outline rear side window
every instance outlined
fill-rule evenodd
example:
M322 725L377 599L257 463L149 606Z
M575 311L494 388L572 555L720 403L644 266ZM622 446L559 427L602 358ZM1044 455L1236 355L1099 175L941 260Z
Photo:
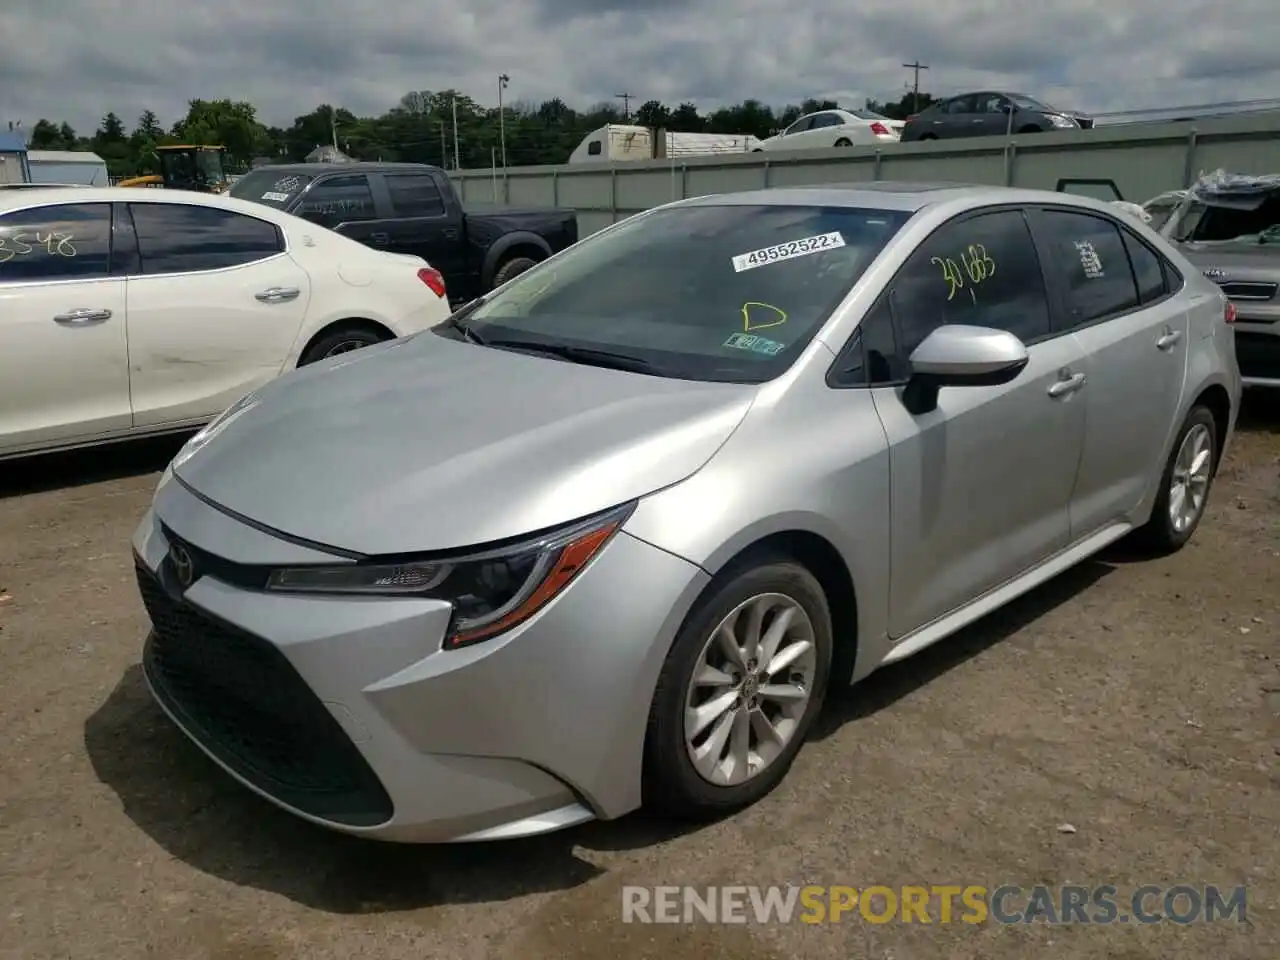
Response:
M594 140L588 146L588 155L595 156L602 154L602 141L598 140Z
M209 271L244 265L273 256L284 250L283 240L276 226L253 217L212 207L164 203L136 203L129 206L137 235L142 275L153 275Z
M103 203L89 204L62 204L17 211L0 216L0 283L49 281L103 278L109 275L111 226L110 205Z
M432 176L421 174L390 174L385 177L392 205L394 216L407 218L420 217L437 217L444 215L444 202L439 189Z
M1168 277L1161 257L1130 231L1122 230L1122 238L1132 266L1137 286L1140 304L1146 304L1161 299L1168 291Z
M376 219L376 209L367 176L363 174L351 174L331 177L315 184L305 195L297 211L298 215L324 226L334 227L346 222Z
M1136 307L1139 302L1137 287L1119 227L1110 220L1089 214L1057 210L1041 211L1037 221L1041 239L1049 251L1047 268L1056 274L1063 286L1070 327L1081 325Z

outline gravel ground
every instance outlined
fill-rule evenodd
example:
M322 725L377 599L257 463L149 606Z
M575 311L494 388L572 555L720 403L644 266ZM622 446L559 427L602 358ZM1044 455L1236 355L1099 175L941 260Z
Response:
M783 786L758 806L718 824L676 831L640 816L513 844L464 847L395 847L352 840L296 821L234 785L173 729L148 699L137 664L146 622L132 580L128 541L175 441L0 466L0 770L0 958L282 958L642 958L947 958L1267 958L1280 951L1280 399L1255 395L1215 489L1210 512L1189 547L1171 559L1143 560L1119 551L1082 566L967 631L837 698ZM622 885L827 884L1110 884L1178 883L1248 885L1248 922L1098 926L869 924L855 917L823 925L623 924Z

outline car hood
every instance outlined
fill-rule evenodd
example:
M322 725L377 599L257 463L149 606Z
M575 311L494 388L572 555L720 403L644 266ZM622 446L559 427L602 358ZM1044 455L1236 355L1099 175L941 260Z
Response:
M459 342L428 332L313 365L278 379L236 406L190 443L174 460L174 474L189 488L228 511L288 535L367 555L424 552L474 546L551 528L644 495L687 478L703 466L740 423L757 391L753 386L673 380L570 363Z

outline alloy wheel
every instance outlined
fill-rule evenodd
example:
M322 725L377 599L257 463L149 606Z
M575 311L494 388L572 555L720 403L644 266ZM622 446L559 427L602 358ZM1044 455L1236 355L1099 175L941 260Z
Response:
M1204 423L1197 423L1186 434L1179 448L1172 473L1168 502L1169 519L1175 532L1183 533L1195 524L1204 508L1212 470L1213 453L1211 432Z
M797 733L812 697L818 663L813 623L801 604L781 593L765 593L745 600L724 617L704 643L686 689L684 727L686 750L695 769L703 779L718 786L736 786L755 778L780 756Z

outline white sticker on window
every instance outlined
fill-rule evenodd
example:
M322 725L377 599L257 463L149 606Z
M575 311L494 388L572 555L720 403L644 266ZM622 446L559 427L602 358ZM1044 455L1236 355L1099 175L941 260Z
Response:
M778 244L735 256L731 260L735 272L741 272L762 266L845 246L844 238L838 230L829 233Z
M261 199L279 202L283 202L289 200L289 194L277 192L267 192L263 194Z
M1086 277L1090 279L1097 279L1105 276L1102 262L1093 244L1088 241L1077 241L1074 245L1078 253L1080 261Z

